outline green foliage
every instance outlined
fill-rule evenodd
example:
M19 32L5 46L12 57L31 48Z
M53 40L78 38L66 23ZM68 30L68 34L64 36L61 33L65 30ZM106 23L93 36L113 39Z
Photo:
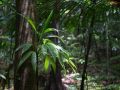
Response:
M29 50L32 46L32 44L25 43L27 44L23 44L18 47L15 51L16 52L22 50L23 53Z
M29 60L31 64L34 71L35 72L36 72L36 68L37 56L35 51L31 51L32 47L32 45L30 44L24 44L20 46L16 49L16 52L22 50L22 53L20 54L22 54L19 61L17 68L17 72L24 64L24 63L28 61Z
M50 60L50 56L46 56L44 66L45 71L48 71L50 62L51 58Z
M28 43L20 45L15 51L15 53L20 52L22 52L20 56L20 57L17 69L19 70L23 67L25 63L29 61L35 73L36 71L36 64L38 58L39 71L40 70L44 68L45 72L49 72L52 68L56 72L56 61L60 61L59 62L62 68L65 72L70 71L71 73L71 68L75 73L77 65L79 72L83 71L82 70L82 66L80 65L84 64L85 53L85 49L87 45L88 35L88 30L91 29L93 30L93 33L91 46L91 50L89 55L88 74L93 77L99 77L94 79L95 80L99 81L99 78L102 82L103 79L100 79L103 75L105 77L104 80L108 77L106 73L106 70L108 70L111 77L112 75L118 78L120 74L119 72L120 54L119 56L120 48L120 34L119 30L120 22L120 8L119 8L115 6L111 6L107 0L97 0L96 5L92 5L94 4L89 0L61 0L60 13L60 30L54 29L56 28L51 28L51 23L53 18L54 12L54 6L55 0L37 0L35 6L38 15L36 15L37 19L38 22L36 24L31 18L21 15L22 19L23 18L28 22L31 27L37 38L36 45L37 52L36 52L32 50L33 46L32 44L28 44ZM15 13L16 15L15 6L13 0L1 0L0 3L0 61L3 61L9 64L13 63L14 56L12 52L13 52L15 44ZM93 28L89 28L93 14L95 14L95 23L93 27ZM116 90L116 88L119 89L115 84L113 86L111 85L106 86L105 90L110 89ZM56 38L60 40L59 45L54 44L50 39L52 38ZM93 90L94 89L96 85L96 81L91 81L90 88L91 86ZM51 34L54 32L58 32L59 36ZM107 54L107 48L109 52L109 58L106 58ZM0 77L4 77L0 74ZM72 89L73 86L69 87ZM105 34L108 32L108 35ZM107 45L107 41L108 43L108 48ZM68 66L72 67L70 68Z
M64 62L63 61L70 65L75 72L76 67L73 62L68 58L70 58L69 53L60 46L54 44L51 40L47 39L43 39L43 44L39 47L42 47L39 49L42 49L37 51L42 51L38 53L42 53L45 57L45 61L44 65L45 71L48 71L50 65L50 68L51 66L54 71L55 73L56 69L56 61L58 58L59 62L61 62L60 60L62 60L62 62ZM51 28L46 29L49 23L53 13L53 12L52 10L46 21L44 27L43 25L43 29L40 35L39 33L38 33L36 28L35 25L31 19L26 18L29 23L37 34L41 36L39 37L42 38L44 34L51 32L57 31L55 29ZM30 53L26 53L28 54L24 56L26 57L21 58L23 59L19 61L21 61L19 68L29 57L30 57L32 52L28 52ZM55 38L56 37L60 39L62 42L62 40L59 36L55 35L53 35L51 36ZM62 63L61 64L61 65L64 69L65 71L65 66L63 64L65 63ZM22 47L25 47L26 45L22 45L22 46L18 48L18 49ZM28 50L31 46L27 45L27 46Z
M49 69L49 65L51 65L55 72L56 65L55 67L56 63L56 60L59 60L60 63L64 70L65 68L64 62L65 63L69 64L72 68L74 70L76 70L76 66L74 64L70 59L70 54L60 46L56 45L49 40L47 39L43 40L44 43L43 44L41 47L40 53L41 52L45 57L45 62L44 67L46 71Z
M53 10L52 10L49 15L44 24L43 29L43 30L47 29L48 26L50 22L53 15Z
M47 28L49 29L45 29L43 33L45 34L48 33L56 31L56 30L52 28Z
M38 34L37 29L33 21L34 20L32 20L29 18L25 17L25 18L31 26L33 29L31 30L34 30L36 34Z

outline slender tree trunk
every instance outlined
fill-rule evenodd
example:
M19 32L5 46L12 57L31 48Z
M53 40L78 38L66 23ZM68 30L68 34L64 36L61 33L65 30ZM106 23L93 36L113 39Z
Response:
M46 90L64 90L64 88L62 82L61 69L61 68L60 64L58 60L56 60L56 72L55 74L52 68L52 71L50 73L49 82L48 89ZM55 4L54 7L55 5L54 10L54 14L52 23L52 27L58 30L59 30L59 26L60 12L60 0L56 0ZM58 40L59 42L58 38L54 38L53 41L54 43L58 44ZM59 33L58 32L54 32L54 35L58 35Z
M90 50L92 38L93 30L92 30L94 25L95 15L95 11L94 9L93 15L91 19L90 25L88 33L88 39L86 48L85 53L85 61L82 75L82 79L80 87L80 90L84 90L84 82L86 78L87 69L88 63L88 58ZM96 2L96 0L92 0L93 4L97 3Z
M82 79L81 83L80 90L84 90L84 82L86 77L86 73L88 61L88 57L91 45L92 36L92 32L90 30L89 34L87 46L85 56L85 61L82 75Z
M24 20L26 19L22 17L22 15L26 17L32 18L34 21L34 9L33 0L16 0L17 15L16 20L16 35L15 42L16 40L15 45L16 45L15 48L16 48L25 43L33 43L33 33L30 26L26 20ZM36 90L36 79L35 81L36 77L35 79L36 74L34 73L32 68L31 65L30 60L27 60L22 69L22 71L21 69L19 73L16 69L21 56L21 51L19 51L15 53L14 68L14 90Z

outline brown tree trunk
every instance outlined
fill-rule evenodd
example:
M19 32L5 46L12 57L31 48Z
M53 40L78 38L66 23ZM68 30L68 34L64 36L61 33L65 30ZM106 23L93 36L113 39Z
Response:
M34 9L33 0L16 0L17 15L16 18L16 31L15 46L16 44L15 48L17 48L21 45L25 43L33 43L33 33L31 29L31 27L27 21L26 22L25 18L22 17L24 16L30 18L32 18L34 21ZM21 56L21 51L19 51L15 53L14 68L14 90L36 90L36 76L35 78L36 74L33 71L32 67L31 66L30 60L27 60L22 69L19 73L16 69Z
M60 64L58 60L56 60L56 73L54 73L53 69L51 70L49 80L49 84L46 90L64 90L64 87L62 83L61 68ZM59 26L60 12L60 0L56 0L55 2L54 13L52 23L52 27L58 30L59 30ZM59 42L58 38L54 38L53 41L55 44L58 44L58 40ZM56 35L60 34L57 32L52 33L55 35Z

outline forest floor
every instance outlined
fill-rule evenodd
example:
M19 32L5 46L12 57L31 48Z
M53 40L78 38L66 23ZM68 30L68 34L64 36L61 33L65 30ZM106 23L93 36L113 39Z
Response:
M113 79L111 78L115 78L110 76L112 76L112 74L109 75L109 79L107 75L107 74L101 72L105 72L101 70L104 70L99 68L98 66L97 68L98 65L94 67L92 66L91 68L90 65L88 71L89 75L88 73L85 83L85 87L86 89L84 90L120 90L120 80L118 79ZM62 79L63 82L65 87L69 90L79 90L80 86L81 76L79 73L71 73L64 75L64 77ZM0 67L3 66L2 69L3 71L3 67L5 69L4 65L5 66L7 66L2 63L2 66L0 63ZM4 90L14 90L12 86L10 89L5 88L7 89ZM105 79L108 78L108 80ZM40 90L42 90L41 88Z

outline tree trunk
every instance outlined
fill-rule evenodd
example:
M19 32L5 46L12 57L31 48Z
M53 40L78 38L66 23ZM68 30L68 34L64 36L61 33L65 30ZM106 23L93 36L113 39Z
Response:
M25 18L22 17L24 16L30 18L32 18L34 21L34 7L33 0L16 0L17 15L16 18L16 31L15 46L16 44L15 48L17 48L21 45L25 43L33 43L33 33L29 24L25 19ZM33 71L32 67L31 66L30 60L27 60L22 69L19 73L16 69L21 56L21 51L19 51L15 53L14 68L14 90L36 90L36 76L35 78L36 74Z
M47 88L47 90L64 90L64 87L62 83L61 68L60 64L58 60L56 60L56 73L54 73L53 69L51 70L49 80L49 84ZM59 26L60 12L60 0L56 0L55 3L53 19L52 23L52 27L58 30L59 30ZM58 44L58 40L59 42L58 38L54 38L53 41L55 44ZM57 32L52 33L55 35L56 35L60 34Z
M88 62L88 58L91 46L92 36L93 32L92 28L93 29L95 17L95 11L94 9L93 15L91 19L91 20L88 33L88 39L85 52L85 61L83 70L81 83L80 88L80 90L84 90L84 82L86 78L87 70ZM93 3L94 5L96 2L96 0L91 0Z

